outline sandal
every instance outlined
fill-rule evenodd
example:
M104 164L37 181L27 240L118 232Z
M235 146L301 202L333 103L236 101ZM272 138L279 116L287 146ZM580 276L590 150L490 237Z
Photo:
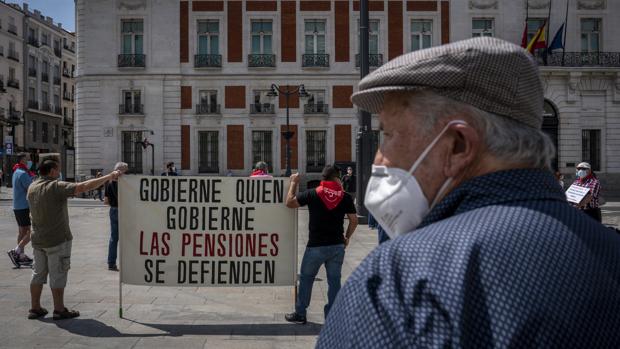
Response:
M48 314L48 311L44 308L40 308L38 309L30 309L28 313L28 319L36 319L44 316Z
M80 316L79 312L75 310L70 310L66 308L64 308L64 310L59 312L59 311L54 310L53 315L53 320L58 320L69 319L74 318Z

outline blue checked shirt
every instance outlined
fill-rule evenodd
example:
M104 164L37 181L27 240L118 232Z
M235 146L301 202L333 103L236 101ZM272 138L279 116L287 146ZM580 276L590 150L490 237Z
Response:
M620 236L566 203L563 192L552 174L545 171L524 169L498 172L474 178L452 191L432 210L418 229L376 248L357 268L341 290L318 339L317 348L593 348L620 348Z

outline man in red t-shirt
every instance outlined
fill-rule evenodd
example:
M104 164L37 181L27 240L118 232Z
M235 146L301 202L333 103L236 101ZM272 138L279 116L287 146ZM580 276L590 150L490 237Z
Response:
M296 208L307 205L309 210L309 238L300 269L299 278L299 290L296 301L295 312L285 315L286 321L302 324L306 324L306 310L310 302L313 283L321 265L325 264L328 284L328 302L324 308L324 314L326 318L341 286L341 272L346 247L358 224L356 212L352 197L343 190L338 169L331 165L324 168L322 174L323 179L317 189L310 189L296 195L298 185L300 179L298 174L293 174L286 202L287 207ZM349 223L345 235L344 228L344 219L345 215L349 218Z

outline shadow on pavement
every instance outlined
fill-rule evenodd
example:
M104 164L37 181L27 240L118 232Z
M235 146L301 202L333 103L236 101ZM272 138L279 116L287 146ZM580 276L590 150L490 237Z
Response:
M287 324L225 324L221 325L191 324L166 324L144 323L128 319L125 320L138 324L165 332L165 333L156 334L150 333L146 334L130 333L123 333L115 328L97 320L91 319L76 319L57 321L48 318L40 321L54 324L59 328L76 335L90 337L149 337L170 336L199 335L222 335L245 336L314 336L318 335L321 329L322 325L317 323L309 322L305 325Z

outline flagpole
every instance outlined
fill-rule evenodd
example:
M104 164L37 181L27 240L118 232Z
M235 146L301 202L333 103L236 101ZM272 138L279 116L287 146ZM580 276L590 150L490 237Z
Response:
M563 67L564 65L565 60L566 42L566 37L568 20L568 16L569 4L570 0L566 0L566 10L564 26L563 44L562 65Z

